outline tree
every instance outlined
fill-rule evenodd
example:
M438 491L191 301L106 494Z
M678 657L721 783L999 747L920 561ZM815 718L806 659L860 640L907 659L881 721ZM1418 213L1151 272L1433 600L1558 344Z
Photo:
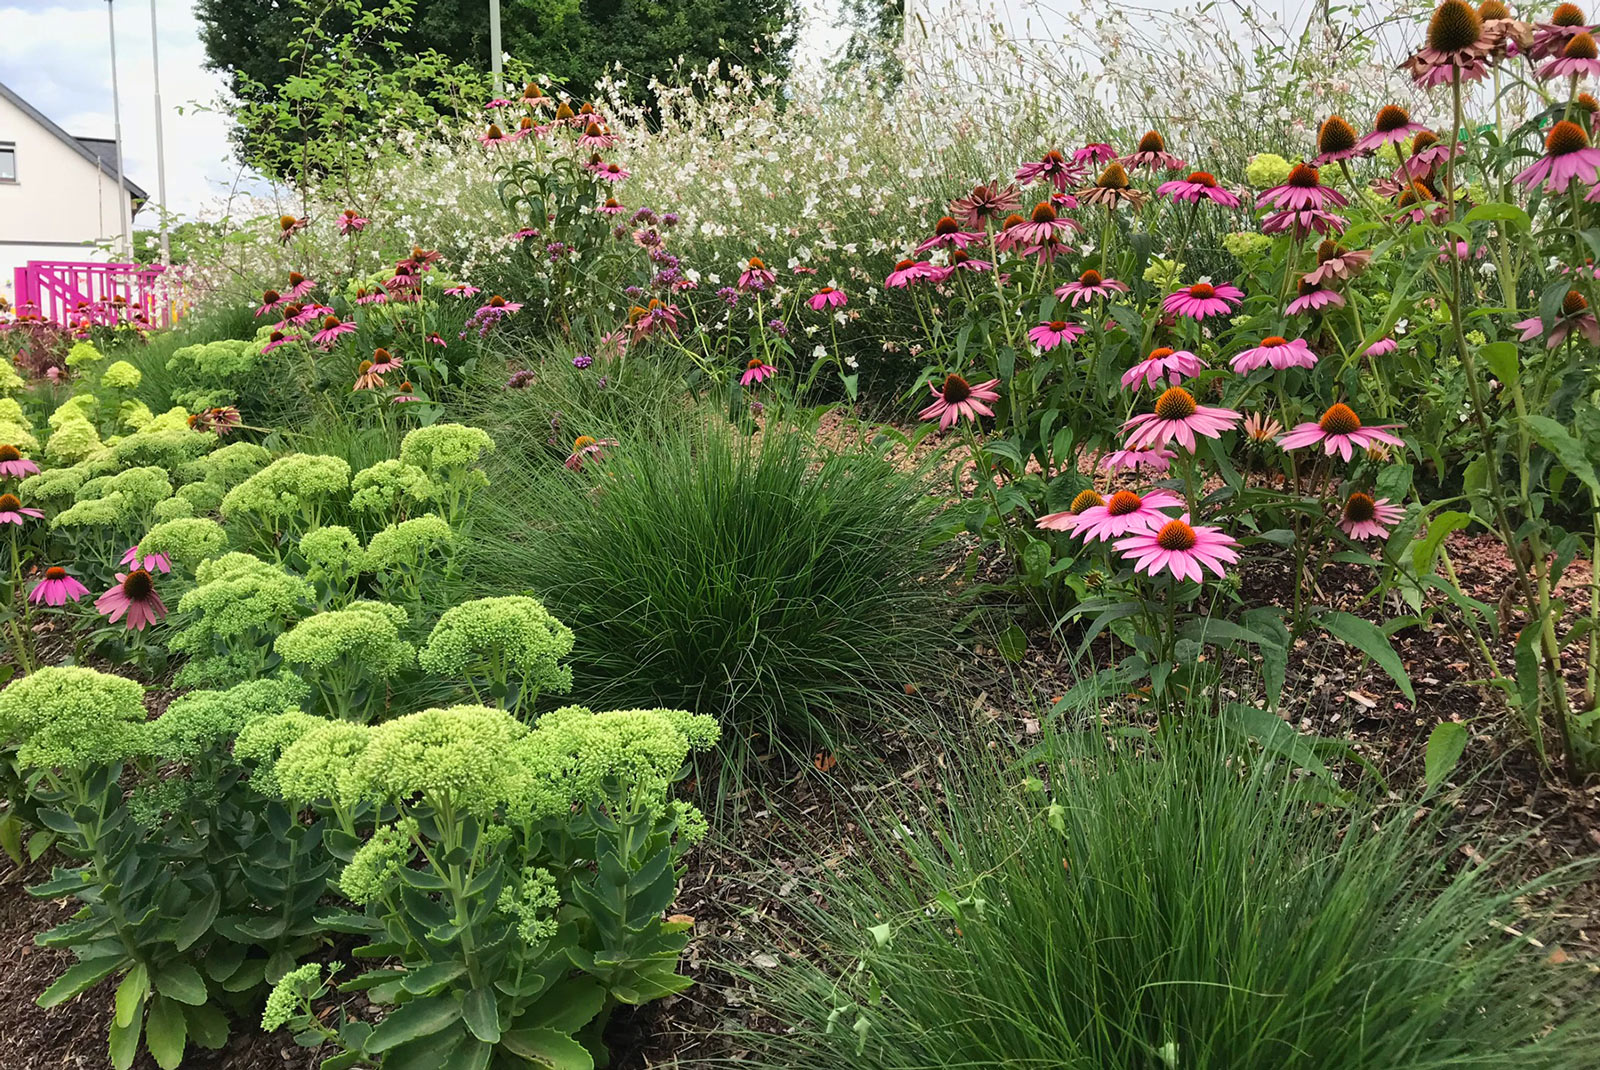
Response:
M489 68L487 0L197 0L195 9L209 68L228 74L231 91L242 105L238 141L243 158L282 177L295 171L292 161L262 158L252 123L263 119L259 105L279 101L305 64L326 68L335 41L345 45L345 61L382 73L406 71L423 61L427 76L409 78L410 87L441 109L428 80L456 66L482 74ZM787 73L794 40L794 0L501 0L504 50L557 89L584 98L596 81L620 68L637 103L646 103L649 79L672 82L677 65L704 71L714 60L781 77ZM434 116L420 115L417 127L426 127ZM319 39L308 48L308 33Z

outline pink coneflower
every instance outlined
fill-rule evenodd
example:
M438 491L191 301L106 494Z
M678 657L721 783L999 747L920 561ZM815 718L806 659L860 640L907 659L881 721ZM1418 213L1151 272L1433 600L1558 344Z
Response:
M1189 514L1183 513L1178 518L1169 520L1157 529L1131 535L1114 542L1115 549L1134 564L1135 572L1142 571L1153 577L1163 570L1170 572L1175 579L1202 581L1206 568L1222 579L1226 576L1224 564L1238 562L1237 542L1223 533L1219 527L1203 525L1191 526Z
M948 215L940 219L936 224L933 236L925 240L917 246L915 251L920 253L939 248L963 250L971 243L985 241L986 233L963 231L957 221Z
M1372 250L1344 250L1330 239L1320 242L1317 253L1317 267L1303 276L1307 281L1318 284L1334 281L1347 281L1363 273L1369 265L1372 255Z
M355 299L356 305L363 305L384 304L388 302L388 293L380 286L370 290L365 287L358 287Z
M1156 194L1169 196L1176 200L1197 204L1202 199L1231 208L1238 208L1241 202L1238 196L1220 186L1214 176L1208 172L1194 171L1182 180L1170 180L1157 187Z
M1295 237L1303 239L1312 233L1323 235L1330 233L1339 234L1346 229L1348 222L1345 218L1321 209L1281 210L1270 214L1263 219L1261 227L1263 234L1272 235L1292 230Z
M1487 254L1487 248L1481 246L1475 250L1465 241L1443 243L1439 248L1439 253L1437 259L1438 263L1447 263L1451 260L1466 261L1474 259L1483 259Z
M1391 337L1382 337L1363 351L1363 356L1371 358L1386 356L1396 351L1398 343Z
M39 472L37 464L23 457L20 451L12 444L0 444L0 478L21 479Z
M483 134L478 135L477 140L486 147L503 145L517 141L520 137L520 132L505 133L497 123L491 122Z
M216 406L190 417L192 424L197 430L214 432L220 437L225 437L235 428L242 425L242 415L235 406Z
M1257 199L1256 208L1270 207L1293 211L1310 209L1323 210L1329 205L1344 206L1348 204L1347 198L1337 190L1321 184L1318 169L1305 163L1295 164L1284 183L1263 192Z
M305 228L309 222L309 217L295 217L287 214L279 217L279 241L286 244L291 241L294 235Z
M585 435L574 440L572 452L565 462L565 466L572 471L580 471L586 461L598 462L603 459L603 450L617 446L619 441L611 439L598 439Z
M774 366L768 364L760 357L751 357L747 364L747 368L741 375L739 381L741 386L749 386L753 384L758 384L775 375L777 370Z
M1056 289L1055 296L1062 300L1068 300L1073 307L1097 298L1108 298L1114 293L1126 293L1130 291L1126 285L1114 279L1104 278L1099 271L1091 269L1083 272L1079 278Z
M809 307L814 311L821 311L827 308L843 308L848 302L846 294L842 291L830 286L824 286L808 300Z
M291 335L279 330L274 330L269 335L268 340L262 347L262 354L270 352L282 346L298 342L302 340L300 335Z
M141 567L126 574L116 574L117 584L99 597L94 604L97 611L108 616L112 624L125 616L127 629L142 631L146 625L164 618L168 611L156 591L151 574Z
M1444 0L1435 10L1430 20L1425 46L1398 67L1410 74L1417 85L1427 88L1459 81L1463 83L1482 79L1487 71L1487 58L1496 50L1496 42L1485 34L1482 19L1474 9L1462 0Z
M390 291L396 291L414 288L420 285L420 278L415 267L408 263L402 262L396 266L394 274L382 284Z
M347 209L340 214L336 224L340 234L345 236L362 231L370 223L369 219L358 214L355 210Z
M1160 134L1151 129L1142 137L1133 153L1120 158L1119 162L1125 167L1134 168L1144 167L1153 170L1178 171L1186 165L1183 160L1167 152L1164 140Z
M1105 506L1105 499L1097 492L1091 488L1079 492L1073 499L1067 510L1043 515L1036 520L1036 526L1047 530L1070 531L1074 528L1080 515L1089 509Z
M906 259L898 262L894 270L889 273L884 282L885 288L908 288L912 283L930 279L935 273L935 266L925 261Z
M1072 247L1052 234L1039 244L1030 244L1021 250L1020 256L1025 259L1033 259L1040 265L1053 263L1059 256L1072 253Z
M1383 145L1399 145L1427 128L1412 120L1408 111L1397 105L1388 105L1381 108L1377 113L1373 130L1360 139L1357 147L1365 152L1374 152Z
M1076 209L1078 204L1075 194L1057 191L1050 194L1049 201L1059 212Z
M629 210L614 197L608 197L604 203L596 210L602 214L613 215L625 214Z
M1459 142L1452 144L1441 141L1436 134L1429 130L1423 130L1416 133L1412 139L1409 153L1405 155L1402 165L1394 173L1395 179L1403 181L1399 188L1404 188L1404 179L1425 180L1444 165L1451 156L1461 156L1465 151L1465 146ZM1399 190L1390 190L1384 195L1391 195Z
M646 307L634 306L629 314L631 340L637 342L664 328L675 336L678 332L680 311L678 306L665 303L657 299L651 299Z
M1039 324L1028 331L1028 337L1041 352L1050 351L1064 344L1070 344L1085 333L1085 328L1067 321L1052 321Z
M1018 209L1021 203L1017 185L1011 184L1001 187L999 181L975 186L969 196L953 200L949 206L951 213L970 229L978 230Z
M1580 125L1567 119L1554 124L1546 138L1546 155L1515 176L1514 181L1530 188L1542 181L1547 191L1563 194L1575 178L1590 187L1596 184L1597 169L1600 169L1600 149L1591 146L1588 136Z
M1351 538L1361 540L1376 538L1387 539L1391 529L1404 515L1403 509L1394 505L1386 498L1375 499L1366 493L1354 492L1346 500L1338 526Z
M1149 193L1133 188L1130 184L1126 170L1120 162L1112 161L1102 172L1094 184L1077 190L1076 194L1081 202L1113 209L1124 202L1138 208L1149 199Z
M403 366L403 357L391 354L386 348L377 348L374 353L371 372L381 375L395 371Z
M1160 387L1164 376L1173 387L1187 377L1198 375L1206 366L1203 361L1191 352L1163 347L1152 351L1148 357L1129 368L1121 377L1121 384L1124 389L1134 389L1142 378L1150 388Z
M26 518L42 519L44 514L36 508L26 508L22 506L19 498L11 493L0 494L0 524L14 524L18 526L23 526Z
M1579 34L1593 31L1595 27L1590 26L1582 9L1574 3L1561 3L1553 11L1549 22L1535 24L1535 30L1530 52L1531 59L1538 60L1560 55L1567 43Z
M999 395L995 388L1000 384L997 378L973 386L960 375L950 374L939 384L929 383L929 390L936 400L918 414L921 419L938 419L941 432L947 430L963 417L975 423L980 416L994 416L987 403L999 400Z
M1600 346L1600 324L1582 294L1572 289L1566 295L1559 311L1552 323L1550 331L1546 334L1542 320L1537 316L1518 322L1513 325L1522 332L1519 341L1530 341L1541 336L1545 336L1547 348L1554 348L1571 335L1575 330L1582 334L1592 345Z
M414 389L413 384L408 379L398 385L396 395L390 399L390 404L400 404L421 403L424 399L412 393Z
M64 606L68 601L77 602L88 593L88 588L61 567L53 566L46 570L45 576L33 587L28 596L29 602L54 607Z
M1306 368L1314 366L1318 358L1304 339L1288 340L1280 336L1270 336L1263 339L1260 344L1237 355L1231 359L1230 366L1237 374L1245 374L1266 366L1279 371L1295 367Z
M1114 472L1147 470L1156 474L1165 474L1178 454L1163 447L1138 449L1121 449L1108 452L1100 459L1100 467Z
M1116 159L1118 154L1114 147L1106 143L1090 143L1074 151L1072 158L1073 163L1086 167L1109 162Z
M166 554L156 553L141 555L138 545L129 547L122 556L119 563L132 569L141 569L152 572L157 571L164 574L171 572L170 560Z
M1364 428L1357 414L1346 404L1336 403L1327 409L1319 421L1299 424L1279 441L1279 445L1286 450L1322 444L1328 457L1337 454L1345 461L1349 461L1355 449L1366 449L1379 442L1402 447L1405 441L1389 432L1400 425L1381 425Z
M1342 307L1347 303L1342 294L1302 278L1297 287L1298 296L1290 302L1285 311L1286 315L1294 316L1309 311L1316 311L1328 306Z
M1081 180L1084 165L1075 160L1069 161L1060 151L1050 150L1038 161L1023 164L1016 172L1016 179L1026 187L1041 179L1048 181L1059 191L1065 191L1067 186Z
M257 318L276 311L288 302L277 290L268 289L262 292L260 305L254 313Z
M445 295L453 297L471 297L481 292L481 289L468 283L460 283L446 288L442 291Z
M1193 454L1197 435L1215 439L1238 423L1241 414L1233 410L1198 405L1193 396L1182 387L1172 386L1157 399L1152 412L1137 415L1125 422L1122 429L1129 433L1123 448L1132 449L1164 445L1174 441Z
M976 258L963 251L957 250L949 254L947 265L943 269L935 267L929 276L936 282L942 282L957 271L982 272L992 270L994 266L991 262Z
M493 321L516 313L523 307L523 303L510 301L495 293L484 305L479 307L474 314L474 319Z
M358 367L353 386L353 392L379 389L385 384L381 374L376 372L374 362L370 360L363 360Z
M614 162L601 161L595 156L586 167L601 180L614 183L627 179L631 173Z
M1244 293L1229 283L1198 282L1167 296L1163 302L1164 312L1199 320L1212 316L1229 314L1243 299Z
M736 284L738 289L742 291L761 291L776 283L776 276L774 272L767 268L763 261L758 257L751 256L748 261Z
M323 348L331 348L340 336L353 332L357 329L354 321L341 321L338 316L331 314L323 318L320 329L312 337L313 343Z
M1404 223L1410 225L1426 222L1443 222L1449 213L1447 206L1439 202L1426 184L1420 181L1412 181L1409 188L1402 193L1397 200L1398 211L1392 218L1396 224Z
M288 301L300 301L315 289L317 284L298 272L291 271L288 278L290 287L283 298Z
M1076 222L1067 217L1059 216L1053 205L1048 202L1040 202L1033 209L1027 221L1006 227L996 241L997 247L1004 249L1020 246L1042 246L1053 242L1063 244L1065 236L1080 228Z
M1343 116L1335 114L1328 117L1319 127L1317 143L1318 153L1311 161L1312 166L1320 167L1328 163L1351 159L1365 154L1359 143L1355 130Z
M578 138L577 143L580 148L589 149L609 149L617 143L618 137L602 124L596 121L591 121L585 126L583 134Z
M1103 504L1091 506L1078 513L1073 519L1071 529L1086 542L1107 541L1133 533L1157 530L1171 519L1162 509L1183 508L1183 501L1169 492L1162 490L1151 491L1142 496L1126 489L1113 494Z

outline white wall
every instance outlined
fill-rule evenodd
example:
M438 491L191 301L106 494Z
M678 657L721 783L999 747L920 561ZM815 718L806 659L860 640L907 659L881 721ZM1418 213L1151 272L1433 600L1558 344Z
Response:
M91 245L65 245L11 244L0 241L0 293L13 303L16 297L14 285L15 269L31 261L107 262L111 259L108 250L103 247Z
M105 172L18 109L10 101L0 97L0 141L15 142L17 183L0 182L0 255L11 257L5 250L9 243L23 242L33 244L92 242L101 239L120 239L121 229L116 179L106 167ZM62 248L48 259L88 259L79 248Z

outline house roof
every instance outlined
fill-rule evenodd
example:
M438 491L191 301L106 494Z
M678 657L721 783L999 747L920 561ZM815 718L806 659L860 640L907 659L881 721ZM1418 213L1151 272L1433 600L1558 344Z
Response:
M86 160L98 167L103 167L108 175L115 175L118 155L118 147L115 139L87 138L78 138L67 133L2 82L0 82L0 95ZM124 174L123 186L135 200L148 201L148 193Z

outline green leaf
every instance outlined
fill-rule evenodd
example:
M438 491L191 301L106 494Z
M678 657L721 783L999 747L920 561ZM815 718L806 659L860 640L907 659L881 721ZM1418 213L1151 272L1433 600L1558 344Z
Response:
M1502 341L1487 344L1479 348L1479 354L1489 366L1495 378L1508 388L1516 385L1520 372L1517 347L1514 343Z
M1468 514L1457 511L1445 511L1429 519L1426 536L1414 544L1412 552L1413 567L1419 575L1431 575L1440 548L1449 534L1469 525L1472 519Z
M606 992L603 986L590 977L580 977L566 981L546 994L531 1008L519 1018L517 1024L521 1027L537 1026L551 1028L564 1033L575 1033L590 1023L605 1005Z
M152 1000L145 1024L145 1039L151 1054L162 1070L176 1070L181 1066L187 1039L187 1023L181 1005L158 995Z
M505 1033L502 1039L502 1046L513 1053L552 1070L594 1070L594 1058L584 1046L569 1036L551 1029L533 1028L515 1030Z
M66 971L37 998L37 1005L45 1009L56 1006L92 987L128 961L124 954L118 954L90 959L75 964Z
M197 970L187 962L177 961L157 970L154 977L155 989L172 1000L195 1006L202 1005L207 1001L207 987Z
M1319 618L1322 627L1334 636L1355 647L1371 659L1391 677L1410 701L1415 702L1414 690L1400 658L1382 631L1369 621L1345 612L1327 612Z
M127 1027L119 1026L113 1022L109 1031L109 1058L115 1070L130 1070L138 1051L139 1042L143 1032L144 1022L143 1015L138 1015Z
M218 1050L226 1044L230 1031L229 1021L225 1013L214 1005L208 1004L201 1006L189 1006L182 1009L188 1024L189 1040L201 1047L210 1050Z
M1515 229L1528 230L1531 226L1531 220L1527 211L1516 205L1504 202L1490 202L1474 206L1465 215L1464 222L1469 224L1482 221L1500 221L1513 223Z
M404 976L401 985L407 992L419 995L431 992L467 972L465 963L452 961L434 964L407 972ZM389 980L396 976L390 971Z
M374 1054L381 1053L400 1044L437 1033L459 1020L461 1016L461 1005L455 998L428 997L415 999L399 1007L378 1024L367 1044L367 1052Z
M1015 663L1020 662L1024 656L1027 648L1027 635L1021 627L1013 623L999 636L997 644L999 651L1006 660Z
M174 941L177 950L186 951L211 928L220 908L220 893L214 889L204 900L190 908L179 924Z
M490 1044L498 1043L501 1036L501 1029L498 1005L492 990L487 988L475 988L467 993L462 1003L462 1018L471 1034L481 1041Z
M1430 792L1439 787L1455 768L1464 752L1469 735L1466 727L1452 720L1439 723L1430 734L1425 749L1425 787Z
M116 991L114 1001L115 1011L114 1020L116 1024L125 1027L132 1023L138 1014L149 991L149 978L146 966L139 962L123 979Z
M1551 452L1564 467L1586 485L1594 495L1600 496L1600 480L1585 453L1584 447L1562 424L1548 417L1530 414L1522 417L1522 422L1540 445Z

